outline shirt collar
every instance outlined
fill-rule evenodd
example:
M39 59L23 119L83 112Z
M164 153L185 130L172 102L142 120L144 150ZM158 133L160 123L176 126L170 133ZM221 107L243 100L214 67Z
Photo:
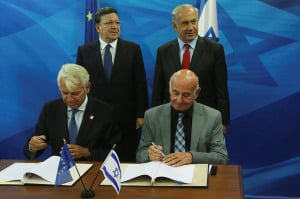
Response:
M192 49L196 49L195 48L198 37L196 37L196 38L189 43L188 43ZM178 41L180 49L184 49L185 42L184 42L179 38L178 37Z
M106 41L104 41L100 38L99 37L100 46L101 50L105 50L104 49L108 43L105 42ZM118 39L115 40L111 43L109 43L112 47L112 48L116 49Z
M192 116L193 110L193 104L189 109L181 113L184 113L184 117L187 117L185 118ZM180 111L175 110L171 105L171 117L177 117L178 113L180 113Z

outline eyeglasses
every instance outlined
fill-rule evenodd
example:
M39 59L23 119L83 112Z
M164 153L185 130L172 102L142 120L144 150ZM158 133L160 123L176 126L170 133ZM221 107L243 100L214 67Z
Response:
M108 26L117 25L115 26L120 26L120 22L118 21L113 22L115 21L107 21L109 22L104 22L103 25Z

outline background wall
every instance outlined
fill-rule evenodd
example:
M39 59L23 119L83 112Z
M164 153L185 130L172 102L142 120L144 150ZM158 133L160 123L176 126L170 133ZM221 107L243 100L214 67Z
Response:
M299 63L300 47L299 43L300 35L300 1L292 0L217 0L220 42L225 48L229 77L228 81L231 104L231 115L232 119L226 137L230 158L230 163L242 165L244 178L244 186L247 198L283 198L300 196L300 191L297 186L300 182L300 151L299 147L300 137L300 72ZM78 45L84 44L85 0L54 0L50 1L30 0L25 1L15 0L0 0L0 64L0 89L1 93L0 106L0 159L10 158L23 159L22 149L23 145L31 134L43 103L59 96L56 81L57 72L63 63L75 62ZM196 6L200 5L200 0L171 0L167 1L155 0L146 1L124 0L101 0L100 6L108 5L116 8L119 12L121 20L121 38L135 41L141 45L147 74L150 96L151 92L155 57L157 47L167 41L177 36L171 25L170 13L175 6L182 3L189 3Z

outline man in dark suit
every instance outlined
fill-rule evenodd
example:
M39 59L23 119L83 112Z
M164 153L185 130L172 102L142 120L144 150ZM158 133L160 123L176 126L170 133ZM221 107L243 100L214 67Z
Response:
M176 7L172 13L172 25L174 30L178 32L178 39L170 41L158 48L157 53L152 95L152 105L154 106L162 104L169 101L169 93L168 82L171 75L183 67L181 62L184 60L185 44L189 44L189 48L188 69L193 70L199 78L199 84L202 88L201 93L196 100L201 103L214 108L220 111L222 115L223 131L225 135L226 131L226 127L229 123L230 119L230 112L228 91L227 82L227 71L223 46L217 43L198 36L198 9L188 4L184 4Z
M217 110L199 103L195 101L201 90L198 83L198 78L191 70L183 69L176 72L171 76L170 83L170 103L165 104L151 108L145 112L145 122L142 129L142 134L139 146L137 152L137 162L158 161L162 161L168 165L177 166L193 163L220 164L226 164L228 160L228 155L222 128L221 113Z
M92 160L103 161L114 144L119 144L121 137L121 132L119 128L118 118L113 107L105 102L96 99L92 97L86 97L90 90L91 85L89 81L89 75L86 69L81 66L74 64L64 64L58 74L57 79L62 98L46 103L42 110L38 121L36 125L34 134L24 146L24 154L29 159L33 159L41 155L46 148L50 145L52 148L52 155L60 155L61 148L65 140L69 143L68 147L72 156L76 160ZM74 139L74 143L70 143L71 139L70 127L72 110L76 110L75 119L76 130Z
M135 162L135 156L137 144L137 129L141 127L143 123L143 115L148 106L148 100L147 83L142 55L140 47L134 43L120 39L120 21L116 10L109 7L104 7L97 11L95 17L96 29L99 34L99 40L83 45L78 48L76 63L85 67L88 71L91 77L92 86L90 95L107 102L115 106L121 119L121 128L123 135L120 147L122 152L119 155L121 161ZM106 61L112 62L110 67L110 72L106 72ZM110 44L109 51L106 51L108 45ZM106 52L110 55L108 60Z

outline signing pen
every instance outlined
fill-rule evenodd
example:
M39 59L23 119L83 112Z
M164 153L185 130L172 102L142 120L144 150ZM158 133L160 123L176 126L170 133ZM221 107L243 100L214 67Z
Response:
M38 136L38 139L43 142L47 141L46 140L44 137L40 136Z
M159 149L159 148L153 141L152 144L153 145L155 149ZM165 156L165 155L162 151L161 154L164 158Z

